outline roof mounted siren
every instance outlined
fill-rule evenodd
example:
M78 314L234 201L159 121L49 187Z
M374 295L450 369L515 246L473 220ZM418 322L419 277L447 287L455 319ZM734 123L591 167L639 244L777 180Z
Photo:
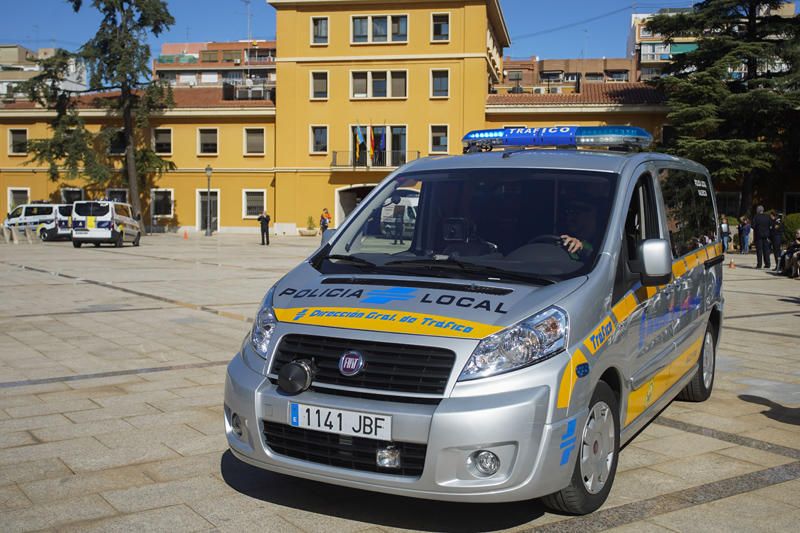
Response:
M642 128L633 126L552 126L554 127L512 128L473 130L463 137L464 153L490 151L496 147L524 149L530 147L602 147L627 150L644 149L651 145L653 140L652 135Z

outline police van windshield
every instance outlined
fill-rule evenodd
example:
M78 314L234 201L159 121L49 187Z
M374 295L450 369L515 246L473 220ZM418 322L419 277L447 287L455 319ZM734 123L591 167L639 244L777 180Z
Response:
M101 216L106 215L109 211L109 204L96 202L76 202L74 205L75 214L82 216Z
M534 283L550 283L584 274L592 269L606 231L617 180L617 174L595 172L524 169L461 169L398 175L377 193L335 240L335 244L324 249L315 259L314 265L324 273L369 271L399 274L527 281Z

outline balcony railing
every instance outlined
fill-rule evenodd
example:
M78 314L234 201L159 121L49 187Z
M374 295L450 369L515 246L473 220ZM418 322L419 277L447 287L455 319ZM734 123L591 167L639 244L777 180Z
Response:
M233 80L223 82L223 100L274 100L275 83L264 79L252 80L243 81Z
M368 152L365 150L360 152L348 151L334 151L331 167L346 169L392 168L401 166L410 161L419 159L420 155L420 151L375 151L371 158Z

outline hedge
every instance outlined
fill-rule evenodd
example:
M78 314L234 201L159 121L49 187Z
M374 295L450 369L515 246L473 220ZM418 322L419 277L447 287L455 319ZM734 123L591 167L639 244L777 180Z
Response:
M795 236L795 232L800 228L800 213L793 213L785 216L783 220L784 222L784 242L787 243L794 240Z

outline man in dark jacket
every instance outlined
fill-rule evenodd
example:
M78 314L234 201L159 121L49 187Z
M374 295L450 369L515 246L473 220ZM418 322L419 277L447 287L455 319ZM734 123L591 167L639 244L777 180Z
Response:
M270 217L266 211L256 219L260 222L261 234L262 245L269 245L269 229Z
M757 258L757 269L762 269L762 260L765 268L770 269L770 228L771 222L769 216L764 213L764 207L759 205L756 209L756 216L754 217L752 226L754 234Z
M776 264L775 270L779 271L779 260L781 256L781 247L784 230L784 225L782 219L782 215L774 210L770 212L771 225L770 223L770 237L772 249Z

